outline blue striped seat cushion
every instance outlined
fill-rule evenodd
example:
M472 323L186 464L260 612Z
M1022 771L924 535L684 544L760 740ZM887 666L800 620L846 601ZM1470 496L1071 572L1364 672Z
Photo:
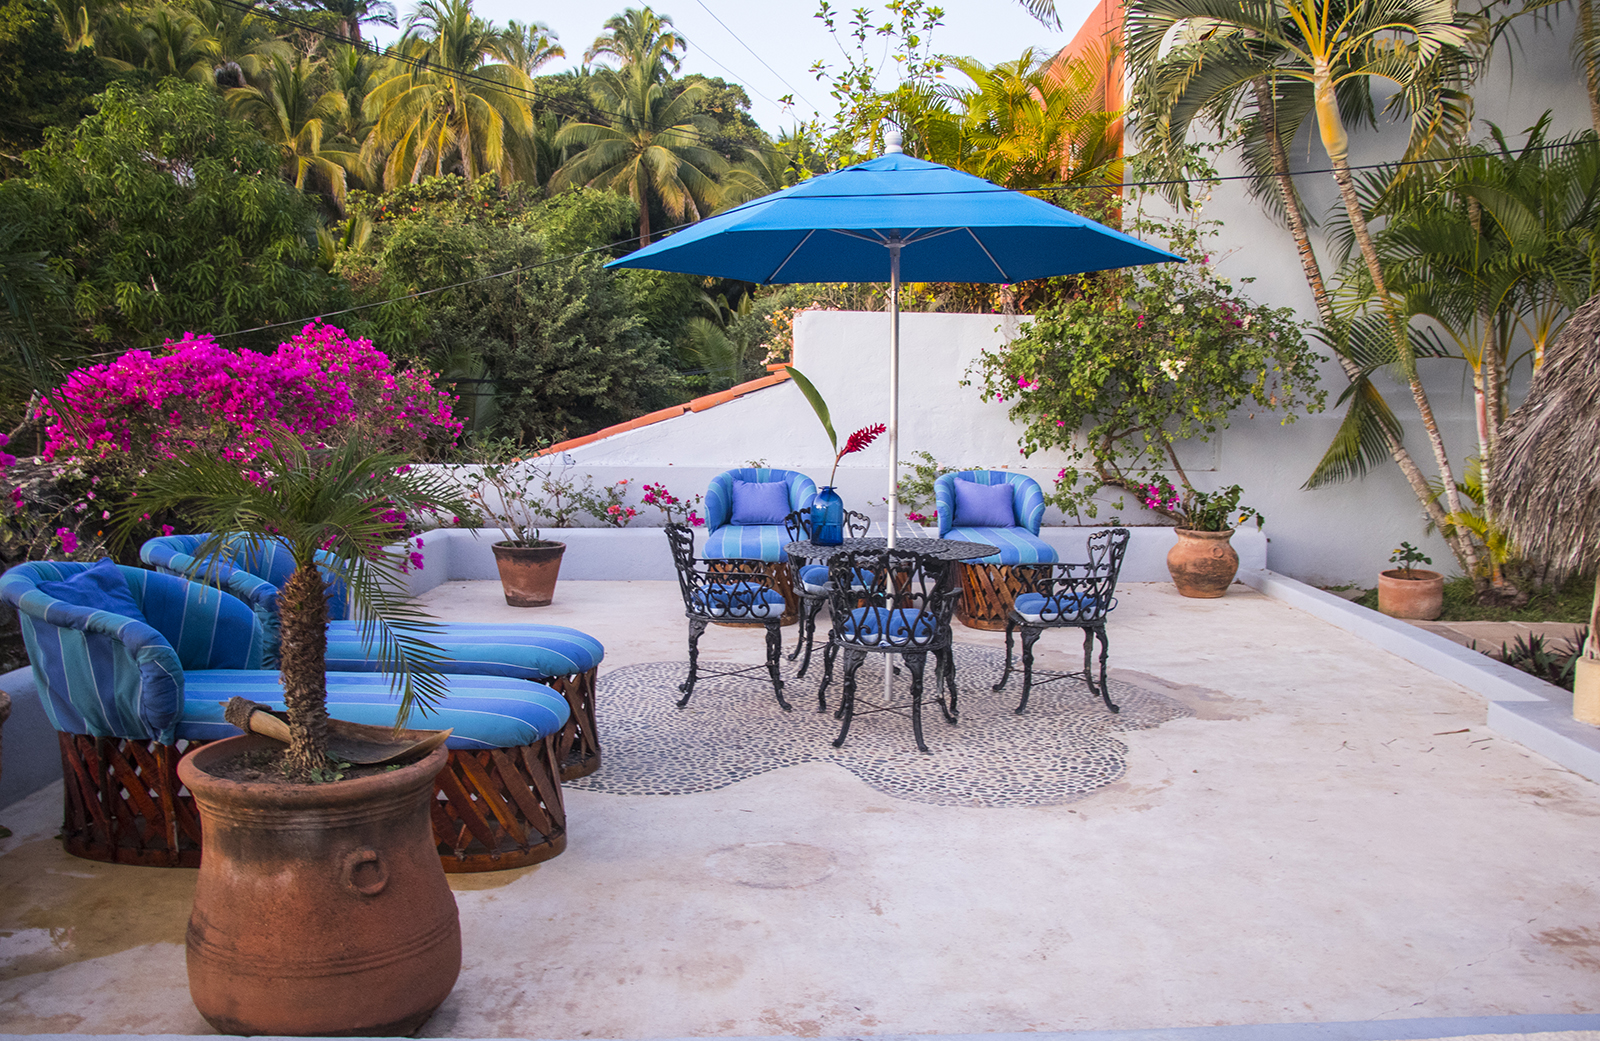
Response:
M450 660L439 663L439 670L454 675L500 676L523 680L538 680L587 672L601 663L605 652L601 642L578 630L560 626L523 623L445 623L442 632L422 637L444 650ZM377 670L378 662L370 640L363 638L361 622L337 621L329 623L326 666L330 671L356 672Z
M1099 598L1085 593L1068 593L1047 597L1038 593L1025 593L1017 596L1014 602L1015 611L1025 620L1045 623L1096 620L1104 615Z
M842 635L848 641L886 646L913 646L929 643L937 634L936 620L930 612L905 608L864 607L853 610L844 622Z
M831 590L828 565L816 564L800 568L797 576L805 593L824 593ZM873 586L875 579L874 572L859 567L855 572L852 588L857 590L868 589Z
M784 597L776 591L747 582L713 584L705 589L695 590L692 595L692 601L696 610L715 617L761 619L780 616L786 607Z
M780 562L788 559L783 547L791 540L783 525L742 525L726 524L708 533L700 556L705 559L747 559L768 562Z
M997 553L968 563L1019 565L1053 563L1059 560L1055 549L1024 527L953 527L942 537L996 546Z
M515 747L534 743L564 727L571 712L564 697L547 687L523 680L486 676L450 682L450 692L439 709L425 716L414 709L404 725L421 729L454 729L446 747L471 750ZM284 707L278 672L266 670L198 670L185 673L184 709L176 732L179 739L206 740L235 736L240 732L222 718L224 705L231 697L242 696L281 711ZM389 677L373 673L328 673L327 696L329 716L347 721L382 726L393 726L399 701Z

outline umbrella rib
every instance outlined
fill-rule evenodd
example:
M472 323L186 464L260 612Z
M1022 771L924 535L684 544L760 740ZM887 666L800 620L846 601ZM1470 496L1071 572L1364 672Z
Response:
M770 273L765 282L770 283L782 270L793 257L809 240L815 233L815 229L807 232L804 238L787 254L782 262Z
M1013 281L1011 277L990 252L986 246L976 235L970 227L964 229L985 254L996 269L1008 282Z

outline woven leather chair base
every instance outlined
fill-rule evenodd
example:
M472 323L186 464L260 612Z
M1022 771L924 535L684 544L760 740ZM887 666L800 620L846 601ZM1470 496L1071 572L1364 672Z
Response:
M800 616L801 600L794 588L794 570L788 562L761 562L749 560L707 560L708 570L713 574L723 571L739 571L747 574L759 568L769 581L769 587L782 595L785 601L785 608L780 620L780 625L787 626L795 624ZM740 628L763 628L763 623L759 621L746 622L712 622L720 626Z
M64 778L64 846L68 853L88 860L158 867L198 867L202 850L200 822L191 797L176 777L176 763L183 753L203 742L186 742L178 746L142 741L59 734ZM565 812L560 783L558 734L533 745L482 751L454 750L438 778L432 816L442 864L446 872L473 872L515 868L553 858L566 847Z
M596 668L587 672L542 679L543 683L560 693L567 700L570 710L569 721L555 739L561 762L560 777L564 782L593 774L601 766L601 751L596 727L595 700L597 685Z
M1027 591L1041 575L1041 568L1033 566L962 563L962 594L956 609L956 619L969 628L992 631L1005 631L1007 616L1018 594Z

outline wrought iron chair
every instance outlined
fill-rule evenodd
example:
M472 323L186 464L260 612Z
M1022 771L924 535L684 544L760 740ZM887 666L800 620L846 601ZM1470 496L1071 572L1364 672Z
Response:
M830 592L828 565L824 563L809 564L796 558L796 592L801 601L797 641L794 649L788 656L788 660L794 661L804 652L805 656L795 674L796 679L803 678L808 668L814 641L815 620ZM790 541L809 541L812 535L811 510L795 510L786 517L785 524ZM864 537L870 525L870 520L866 515L853 511L845 511L845 533L848 538Z
M688 621L689 672L686 681L678 687L684 696L676 703L680 709L687 706L699 675L698 640L710 623L761 624L766 628L766 667L772 680L778 705L787 712L793 707L783 698L783 682L778 671L781 652L781 619L785 606L783 594L771 588L771 578L760 568L761 561L720 560L714 564L694 559L694 533L686 525L675 523L665 526L673 557ZM717 670L714 676L737 675L763 667L758 665ZM748 564L748 569L740 571L739 564Z
M906 713L906 706L893 703L858 702L856 674L869 654L900 655L911 675L909 713L918 750L928 753L922 730L921 710L927 657L932 654L935 662L934 691L947 723L957 723L957 692L951 648L951 617L960 589L946 560L897 549L838 553L829 561L832 624L824 660L824 677L818 692L819 711L826 710L826 692L837 656L843 654L842 697L837 716L843 723L833 746L843 746L856 711ZM947 702L941 684L949 688Z
M1025 712L1034 681L1033 646L1047 628L1078 628L1084 630L1084 666L1082 672L1044 673L1042 683L1082 677L1092 694L1098 695L1113 714L1121 709L1110 700L1106 679L1108 648L1105 620L1116 605L1115 587L1130 535L1126 528L1098 530L1088 538L1088 563L1059 563L1050 565L1047 574L1033 583L1031 591L1017 596L1007 616L1005 670L993 690L1003 690L1012 671L1013 634L1019 627L1022 631L1023 690L1016 714ZM1092 668L1092 654L1095 637L1100 641L1099 680L1095 680Z

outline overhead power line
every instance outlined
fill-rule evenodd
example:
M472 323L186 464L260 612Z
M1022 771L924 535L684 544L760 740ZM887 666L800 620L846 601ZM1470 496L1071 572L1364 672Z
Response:
M702 0L696 2L754 57L798 97L816 112L820 112L820 109L791 84L724 21Z

